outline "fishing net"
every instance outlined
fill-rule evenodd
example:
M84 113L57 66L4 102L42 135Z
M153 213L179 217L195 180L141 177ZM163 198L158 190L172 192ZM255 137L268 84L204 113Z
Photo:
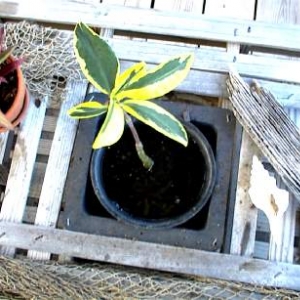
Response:
M43 98L51 94L54 89L56 93L60 91L65 91L65 86L66 80L71 79L78 80L83 79L73 52L73 37L71 31L53 29L49 27L29 23L25 21L15 23L11 22L4 23L5 31L5 39L4 43L6 47L16 46L12 54L16 57L21 57L25 59L21 66L29 89L32 95Z
M3 299L125 299L245 299L293 299L300 297L300 293L284 290L268 289L235 283L198 277L190 277L118 266L106 264L93 264L59 263L52 261L40 262L23 259L13 259L0 257L0 288Z

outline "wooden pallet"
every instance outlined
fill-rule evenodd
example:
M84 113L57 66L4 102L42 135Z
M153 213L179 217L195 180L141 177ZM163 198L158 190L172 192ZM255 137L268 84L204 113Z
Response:
M44 100L38 107L32 99L28 115L18 130L8 179L0 213L0 241L2 254L14 255L17 249L27 249L29 258L50 259L52 254L90 259L134 266L271 286L300 290L300 266L295 263L294 241L296 221L296 200L292 199L289 211L282 226L282 243L275 248L271 240L269 260L260 260L253 257L257 243L255 239L257 231L257 210L252 206L247 193L249 186L249 166L253 154L251 141L245 135L240 166L240 175L235 212L231 253L228 255L101 236L95 236L58 229L62 195L78 123L66 116L67 109L82 100L88 88L87 81L77 82L68 80L69 92L61 107L48 109ZM154 65L174 53L195 51L196 61L188 77L178 88L179 92L223 99L227 97L225 81L230 66L234 66L246 81L256 79L265 87L271 90L282 104L300 106L300 61L289 57L298 57L300 53L300 26L284 23L294 23L292 16L296 16L300 13L298 0L290 1L288 6L285 1L247 0L242 5L240 0L214 1L175 1L155 0L155 10L150 9L151 1L129 1L131 5L141 7L106 6L106 2L124 5L124 1L105 1L100 5L98 0L74 1L44 1L43 6L35 10L25 0L0 1L0 15L3 19L30 20L59 27L72 27L79 19L101 29L101 34L105 35L120 58L122 69L136 60L143 60ZM0 136L0 162L3 161L7 140L7 133ZM249 45L252 54L240 54L241 45ZM50 132L51 139L44 139L45 132ZM283 15L292 19L277 19ZM260 231L267 230L261 224ZM128 37L122 39L118 35ZM257 20L253 21L254 14Z

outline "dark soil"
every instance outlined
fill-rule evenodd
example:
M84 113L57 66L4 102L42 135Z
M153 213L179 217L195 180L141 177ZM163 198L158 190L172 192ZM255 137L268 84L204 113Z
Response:
M105 154L103 161L103 174L104 186L108 197L116 202L118 207L137 218L148 219L163 219L171 217L175 217L182 214L194 206L202 186L205 175L205 170L204 159L195 142L190 137L188 147L186 148L157 132L148 126L138 123L136 127L144 146L146 152L154 161L154 167L149 171L143 167L141 162L138 157L134 145L134 141L130 131L126 129L120 141L108 149Z
M5 76L5 78L7 82L2 82L0 85L0 108L3 113L6 113L11 106L17 92L17 78L16 71L14 71Z

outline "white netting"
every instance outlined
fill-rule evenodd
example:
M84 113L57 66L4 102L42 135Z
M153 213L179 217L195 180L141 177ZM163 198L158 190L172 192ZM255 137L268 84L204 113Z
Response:
M73 52L73 36L71 31L64 31L30 23L26 21L16 23L8 22L4 24L6 34L5 39L5 46L16 46L13 56L26 58L22 65L22 69L27 82L28 87L31 93L40 97L49 95L53 90L64 90L66 79L83 79Z
M80 265L72 263L66 264L59 264L52 261L43 263L29 260L12 259L0 257L0 294L4 295L9 298L13 296L17 299L112 299L186 299L246 299L250 300L259 299L295 299L300 297L299 293L291 291L271 289L209 279L198 277L194 277L182 276L144 270L114 266L106 264Z

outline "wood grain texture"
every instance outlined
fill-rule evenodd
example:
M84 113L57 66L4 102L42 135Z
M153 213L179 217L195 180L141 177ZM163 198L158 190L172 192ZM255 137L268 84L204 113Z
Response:
M261 286L272 286L300 290L300 266L283 263L275 263L267 261L251 259L244 257L202 251L129 240L116 238L92 235L69 231L30 225L0 222L0 244L10 247L15 247L40 251L49 251L52 253L84 258L93 260L154 269L172 272L203 276L204 277L243 282Z
M257 0L257 8L256 19L260 21L270 22L284 24L300 24L300 2L297 0Z
M120 5L130 7L148 8L150 8L151 4L151 0L102 0L102 3L113 5Z
M3 161L3 160L5 153L7 143L8 135L10 133L6 132L5 133L1 133L0 138L0 163L4 162Z
M193 12L202 13L203 9L203 0L167 0L169 1L163 0L155 0L154 7L156 9L168 11L176 11Z
M46 101L41 102L41 104L38 108L34 105L34 101L30 101L29 109L26 117L23 123L21 124L20 129L14 149L10 171L0 214L0 219L13 222L21 222L22 220L25 208L31 180L40 137L44 119L46 108ZM12 255L14 254L14 249L1 248L1 254Z
M251 20L254 18L255 8L255 0L246 0L242 1L238 0L206 0L205 9L205 14L213 16L228 17L236 18L240 19Z
M70 91L67 96L61 107L52 144L46 171L35 220L35 224L51 227L55 227L58 219L65 180L66 178L77 127L78 122L70 118L67 114L68 109L83 101L87 87L87 81L79 82L69 81L68 83ZM30 258L41 259L50 259L50 253L42 253L31 251L27 254Z
M154 33L160 35L170 35L179 37L205 39L206 40L231 42L252 45L266 46L275 48L300 51L300 43L299 26L280 25L250 21L241 20L216 17L215 18L202 16L196 13L191 13L168 11L162 11L128 7L116 6L108 6L104 4L98 4L87 2L81 2L69 0L56 1L43 1L43 5L38 5L38 10L32 9L32 6L21 0L14 0L13 2L0 0L0 13L3 18L11 18L24 19L47 22L69 24L75 24L80 20L94 26L108 28L148 33Z

